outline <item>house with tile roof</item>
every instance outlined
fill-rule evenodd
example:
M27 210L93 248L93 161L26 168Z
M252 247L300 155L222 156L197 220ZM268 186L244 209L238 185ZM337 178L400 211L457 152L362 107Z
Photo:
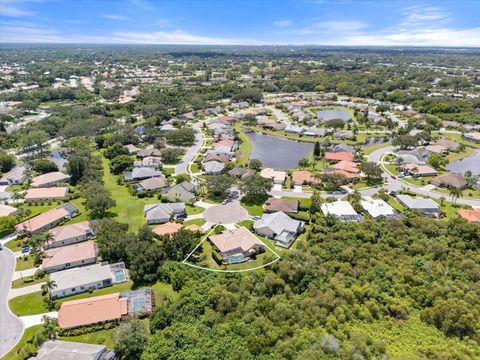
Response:
M59 226L49 230L51 238L48 242L44 244L44 249L54 248L69 245L85 241L94 236L94 232L91 225L91 221L84 221L78 223Z
M60 172L49 172L51 173L46 173L35 177L31 179L31 186L38 188L46 188L55 186L61 183L68 183L70 180L70 175L65 174Z
M19 224L15 226L17 232L23 233L34 234L42 232L54 227L63 221L72 218L78 214L78 209L72 203L67 203L46 212L38 215L32 218L26 220Z
M95 263L97 258L97 250L95 244L91 241L83 242L61 247L53 248L45 251L42 261L41 268L48 273Z
M480 224L480 209L469 210L465 209L459 209L458 211L458 215L469 222L476 223Z
M25 202L30 203L30 202L45 201L64 200L67 196L69 191L68 187L49 187L45 188L32 188L26 191L24 198Z
M241 227L231 230L226 230L219 234L210 235L208 239L216 248L225 263L230 264L248 261L251 257L253 253L260 253L265 251L265 244L261 241L245 227Z
M279 211L287 213L297 213L298 211L299 200L294 200L282 199L271 197L265 203L265 211L269 213L277 212Z
M167 222L152 229L153 233L160 236L164 236L166 235L170 236L174 234L182 229L182 224L174 222Z
M354 158L354 155L349 152L343 151L341 152L326 152L324 156L325 159L331 162L333 162L348 161L353 162Z

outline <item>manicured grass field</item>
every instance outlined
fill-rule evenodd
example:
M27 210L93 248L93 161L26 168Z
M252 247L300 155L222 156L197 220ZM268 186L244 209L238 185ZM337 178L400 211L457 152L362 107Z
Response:
M14 252L19 251L21 250L22 240L20 239L15 239L17 240L12 240L6 243L4 246Z
M206 220L202 218L198 218L200 219L193 219L185 221L183 223L184 226L195 225L201 226L206 223Z
M238 133L241 143L237 152L237 159L236 161L237 165L244 165L248 163L252 149L252 145L248 137L243 130L241 125L242 124L238 123L234 125L234 128Z
M39 314L44 313L49 311L46 307L43 301L43 297L41 292L36 292L17 297L13 299L9 300L9 305L12 312L18 316L22 316Z
M186 211L187 215L193 215L202 213L205 209L202 207L190 205L186 205Z
M26 259L25 261L23 256L17 259L15 270L16 271L21 271L33 268L34 266L34 258L32 255L28 255L27 260Z
M245 208L251 216L261 216L263 213L263 204L252 204L241 202L241 206Z
M94 344L104 345L112 350L114 346L113 333L115 329L105 329L107 330L102 330L80 335L60 337L61 340L76 342Z
M134 231L138 230L141 226L145 224L144 212L144 205L155 203L155 199L143 198L139 198L131 195L125 185L118 185L116 176L111 173L108 164L108 159L102 158L104 173L104 177L103 177L106 189L110 192L112 197L116 202L116 206L110 210L116 220L129 225L129 230Z
M32 342L33 338L37 331L41 329L42 325L37 325L26 329L22 337L17 345L8 353L4 356L3 360L23 360L23 357L20 356L19 353L23 348L27 347L27 344Z

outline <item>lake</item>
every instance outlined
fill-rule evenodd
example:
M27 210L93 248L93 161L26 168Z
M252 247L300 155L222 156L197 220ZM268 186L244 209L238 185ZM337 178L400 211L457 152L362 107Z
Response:
M480 150L477 150L475 153L462 159L454 161L446 165L446 169L452 172L457 173L463 174L467 171L471 171L473 175L480 175Z
M334 119L340 119L346 121L350 121L351 119L350 114L349 112L345 110L331 109L325 109L316 111L316 112L317 117L322 121L320 122L325 122Z
M257 159L261 161L264 167L270 167L276 169L285 169L298 167L298 161L303 158L308 158L313 151L314 144L310 143L305 143L274 136L257 133L246 133L252 144L252 151L249 159Z

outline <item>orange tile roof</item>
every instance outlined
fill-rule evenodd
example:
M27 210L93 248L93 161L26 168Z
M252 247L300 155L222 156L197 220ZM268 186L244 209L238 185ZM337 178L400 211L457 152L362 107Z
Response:
M338 152L334 153L332 152L329 152L325 153L325 159L329 160L340 161L344 160L352 162L354 160L354 156L352 153L348 152Z
M46 199L44 198L56 199L63 198L67 196L68 192L68 187L52 187L48 188L32 188L27 191L25 195L25 200Z
M60 220L65 218L68 214L67 210L62 207L56 208L43 213L36 216L15 226L18 231L23 231L34 232L52 223Z
M291 176L292 180L295 185L301 185L305 183L318 184L320 183L320 179L315 178L311 172L309 171L301 170L297 170L299 171L293 171Z
M82 260L91 259L96 257L96 250L93 242L91 241L84 242L66 246L50 249L45 251L41 267L44 268L49 268L67 263L74 263Z
M232 148L235 143L235 141L231 139L224 139L219 141L218 141L213 144L213 146L214 148L219 147L228 147Z
M66 240L71 238L83 236L87 234L91 230L91 226L89 221L85 221L77 223L65 225L54 228L48 231L52 236L52 241L55 242Z
M461 209L458 211L458 215L470 222L480 223L480 209L471 210Z
M116 320L120 318L128 313L128 300L125 298L120 298L120 292L112 294L71 301L67 301L62 304L58 312L59 322L59 326L64 329L88 325L101 322Z
M155 234L162 236L163 235L171 235L179 231L182 227L182 225L178 223L173 222L169 222L164 224L163 224L156 227L152 230Z
M343 175L347 178L349 179L358 178L359 176L358 174L350 173L346 171L342 170L333 170L335 171L331 171L325 172L327 171L322 172L322 174L339 174Z
M358 168L356 163L350 161L344 160L343 160L338 163L334 165L333 164L333 168L340 170L343 170L352 173L359 173L360 171Z

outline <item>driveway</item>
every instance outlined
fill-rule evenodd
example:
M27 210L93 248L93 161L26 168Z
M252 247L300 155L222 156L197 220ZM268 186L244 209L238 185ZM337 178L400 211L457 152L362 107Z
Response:
M233 201L224 205L219 205L213 206L207 209L202 213L204 218L208 223L221 224L233 224L246 219L249 217L247 210L241 206L239 201Z
M0 329L0 359L16 345L23 335L23 322L12 314L8 306L8 297L11 285L12 276L15 266L15 259L12 252L8 249L5 248L0 251Z

